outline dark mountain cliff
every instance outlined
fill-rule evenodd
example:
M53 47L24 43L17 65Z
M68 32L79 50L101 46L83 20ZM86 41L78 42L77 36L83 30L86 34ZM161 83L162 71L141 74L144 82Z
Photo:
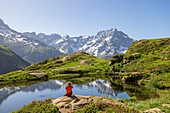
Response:
M24 60L19 56L12 51L6 47L5 47L2 45L0 45L0 74L8 73L9 72L22 69L30 65L29 63Z

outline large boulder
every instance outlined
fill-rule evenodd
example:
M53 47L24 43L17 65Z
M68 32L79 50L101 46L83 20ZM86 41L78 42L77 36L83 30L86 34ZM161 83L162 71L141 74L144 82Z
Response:
M82 108L86 105L90 103L96 102L98 101L100 97L92 96L88 96L74 95L70 96L72 97L64 96L63 96L59 98L52 100L52 104L58 107L61 113L65 113L75 110Z

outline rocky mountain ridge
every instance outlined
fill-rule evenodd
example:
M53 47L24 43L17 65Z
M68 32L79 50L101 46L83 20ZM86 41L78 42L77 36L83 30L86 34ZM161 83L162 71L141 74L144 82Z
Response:
M63 37L58 34L56 34L46 35L42 33L37 34L34 32L30 32L32 33L27 32L23 33L23 35L41 41L46 44L56 48L56 49L65 54L70 54L74 52L81 51L85 52L97 57L102 57L107 58L111 57L115 54L120 54L124 52L133 42L134 40L130 38L129 37L128 35L120 31L119 32L116 28L114 29L100 31L94 36L88 36L88 35L76 37L71 37L68 35L63 36Z
M35 32L31 32L20 33L12 29L7 25L0 18L0 44L2 44L8 47L13 51L19 55L24 59L29 62L32 63L38 62L45 59L54 57L58 56L71 54L75 52L81 51L89 53L91 55L98 57L110 58L111 57L115 54L120 54L127 50L128 47L132 44L134 40L130 38L129 37L128 35L116 29L113 29L100 31L94 36L87 36L89 35L74 37L70 37L69 35L61 36L59 34L55 34L47 35L43 33L36 34Z
M19 55L24 59L29 62L32 63L38 62L45 59L54 57L58 56L63 55L62 53L58 51L54 48L47 45L42 42L39 41L32 38L27 37L23 35L23 34L16 31L12 29L7 25L0 19L0 44L4 45L8 47L13 51Z

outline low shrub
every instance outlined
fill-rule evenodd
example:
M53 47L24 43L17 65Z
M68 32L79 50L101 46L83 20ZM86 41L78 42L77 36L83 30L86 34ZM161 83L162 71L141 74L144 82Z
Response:
M44 101L31 101L33 102L29 104L25 106L24 106L18 110L17 110L12 113L60 113L59 109L55 106L54 107L51 103L51 100L46 100Z
M103 101L100 102L91 104L86 106L82 109L80 110L78 110L74 113L104 113L102 112L107 113L139 113L139 111L135 109L127 107L125 104L116 103L108 102L101 102Z

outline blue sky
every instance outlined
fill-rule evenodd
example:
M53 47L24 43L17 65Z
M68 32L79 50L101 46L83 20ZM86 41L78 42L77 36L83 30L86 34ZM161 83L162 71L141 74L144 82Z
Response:
M46 34L57 33L63 36L63 35L67 34L71 36L88 35L96 35L98 31L103 30L111 29L112 28L116 28L121 31L125 32L127 34L132 38L137 40L147 38L170 37L170 0L0 0L0 18L12 28L20 32L24 32L28 31L30 32L34 31L38 33L42 32Z

